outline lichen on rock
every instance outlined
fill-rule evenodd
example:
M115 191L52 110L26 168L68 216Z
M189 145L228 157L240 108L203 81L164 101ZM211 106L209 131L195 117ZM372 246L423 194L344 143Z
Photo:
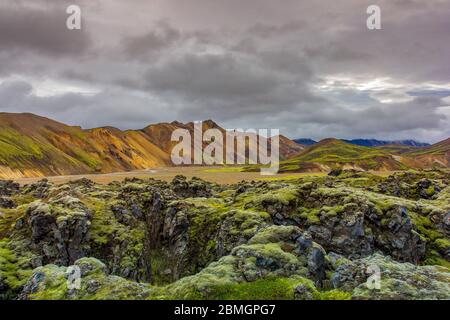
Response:
M450 189L447 175L442 171L408 172L384 177L344 170L325 177L306 176L302 178L283 181L242 182L235 185L215 185L196 178L190 180L178 175L171 183L154 180L133 179L101 185L85 179L57 185L44 180L24 187L0 180L0 299L43 299L450 299L449 277L450 257ZM80 288L73 288L68 280L75 267L80 269ZM368 287L374 269L380 271L379 289Z

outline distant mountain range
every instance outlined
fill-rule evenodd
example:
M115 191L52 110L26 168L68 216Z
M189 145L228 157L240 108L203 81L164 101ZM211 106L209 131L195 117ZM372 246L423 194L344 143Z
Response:
M392 141L388 141L373 139L354 139L352 140L343 140L343 141L356 145L369 147L373 147L389 145L398 145L416 147L423 147L430 146L430 144L426 143L418 142L414 140L404 140Z
M305 146L309 146L313 145L317 143L317 141L311 139L305 138L304 139L300 138L301 139L294 139L293 141L297 143Z
M13 179L25 177L32 177L94 173L106 173L154 168L172 165L170 154L175 143L170 140L173 130L180 128L187 129L193 136L194 126L193 122L185 124L178 122L154 124L139 130L127 130L123 131L113 127L104 127L84 130L80 127L67 125L50 119L28 113L19 114L7 113L0 113L0 179ZM418 143L409 140L403 144L370 140L371 147L356 145L354 143L362 143L360 139L348 142L335 139L326 139L316 143L310 139L293 141L280 135L280 146L281 170L286 171L325 171L339 167L366 170L399 170L413 168L450 167L450 138L431 146L417 147ZM203 130L214 128L226 132L212 120L203 121Z
M395 145L413 147L426 147L431 145L427 143L418 142L414 140L403 140L391 141L372 139L355 139L349 140L343 139L341 140L354 145L370 147L374 147L390 145ZM303 145L308 146L313 145L317 143L317 141L310 139L294 139L293 141Z

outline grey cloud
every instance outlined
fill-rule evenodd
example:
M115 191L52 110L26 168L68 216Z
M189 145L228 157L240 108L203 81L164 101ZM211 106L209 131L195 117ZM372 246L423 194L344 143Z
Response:
M18 77L38 82L42 79L94 88L100 93L89 96L75 93L44 97L35 96L27 83L3 83L0 87L0 110L36 112L68 122L91 126L111 124L122 128L143 126L150 122L179 120L184 121L212 118L228 127L279 127L285 135L319 138L332 136L345 137L415 138L433 142L448 137L449 113L442 112L442 94L429 94L430 88L443 93L450 82L449 55L450 5L449 1L387 0L376 1L382 7L383 31L370 31L365 28L366 8L373 0L349 0L344 2L283 0L279 2L268 0L197 0L109 1L82 1L86 23L84 32L65 34L65 13L65 1L36 0L22 12L13 11L12 6L0 11L0 80ZM366 82L378 77L389 78L392 86L375 90L355 88L352 84ZM346 76L352 85L335 81L326 91L317 88L333 76ZM27 0L20 0L21 5L32 3ZM389 98L393 103L380 103ZM36 18L31 26L30 17Z
M231 54L213 54L199 55L189 54L168 63L150 69L147 74L148 85L150 89L154 89L164 91L178 91L187 94L202 96L225 97L254 95L255 94L262 94L273 89L276 84L276 75L268 72L256 64L245 57L241 57Z
M67 30L66 23L67 16L65 12L65 6L58 9L45 10L18 6L20 7L13 7L1 8L0 13L0 51L9 51L13 50L17 52L32 50L46 55L55 56L76 55L85 52L89 47L91 43L89 35L84 30Z
M122 41L122 46L124 47L124 51L127 57L142 59L147 59L154 54L171 48L181 36L179 31L175 29L166 21L161 21L154 25L153 30L142 35L125 37Z
M169 111L166 105L162 102L156 103L156 106L152 106L157 100L125 92L112 92L106 91L90 95L85 95L77 93L69 93L50 96L37 96L33 91L33 86L25 81L8 81L0 84L0 111L7 112L30 112L49 117L62 122L73 125L80 125L85 128L89 128L101 126L115 126L122 129L134 128L135 129L142 128L151 123L162 121L170 121L176 116ZM132 106L132 112L130 112L130 103Z
M312 77L311 72L307 66L302 60L283 52L268 52L258 56L247 55L239 53L209 54L198 55L190 54L175 58L152 68L146 73L146 88L152 92L157 92L173 98L177 97L184 102L185 107L181 111L181 116L210 117L218 117L222 119L253 117L257 114L266 116L288 110L295 112L296 104L301 103L323 101L323 98L316 96L310 92L307 82ZM289 69L289 60L296 60L295 67ZM287 57L287 61L282 58Z

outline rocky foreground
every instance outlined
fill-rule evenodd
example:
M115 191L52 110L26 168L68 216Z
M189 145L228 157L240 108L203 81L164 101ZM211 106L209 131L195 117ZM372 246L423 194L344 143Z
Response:
M198 179L187 180L180 175L170 183L153 180L133 179L100 186L88 180L80 180L62 185L54 185L45 180L22 187L10 181L0 181L0 298L7 299L450 299L450 176L448 171L405 172L383 177L360 172L338 170L325 177L307 177L298 180L246 182L228 186L211 184ZM74 288L74 270L79 270L82 280Z

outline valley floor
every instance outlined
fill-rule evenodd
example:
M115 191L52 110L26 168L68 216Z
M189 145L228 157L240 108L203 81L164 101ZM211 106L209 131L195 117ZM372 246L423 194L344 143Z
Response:
M242 172L240 167L232 167L206 166L197 167L193 166L182 167L165 167L125 172L120 172L104 174L88 174L78 175L56 176L46 177L50 182L58 184L63 184L73 180L77 180L83 178L87 178L98 184L107 184L114 181L121 181L127 178L136 178L145 179L152 178L169 182L177 175L183 175L188 178L197 177L209 182L223 184L233 184L241 181L262 180L277 180L294 179L306 176L323 176L327 174L323 173L282 173L272 176L263 176L258 172ZM43 179L43 177L37 177L33 178L24 178L14 180L22 185L33 183Z

